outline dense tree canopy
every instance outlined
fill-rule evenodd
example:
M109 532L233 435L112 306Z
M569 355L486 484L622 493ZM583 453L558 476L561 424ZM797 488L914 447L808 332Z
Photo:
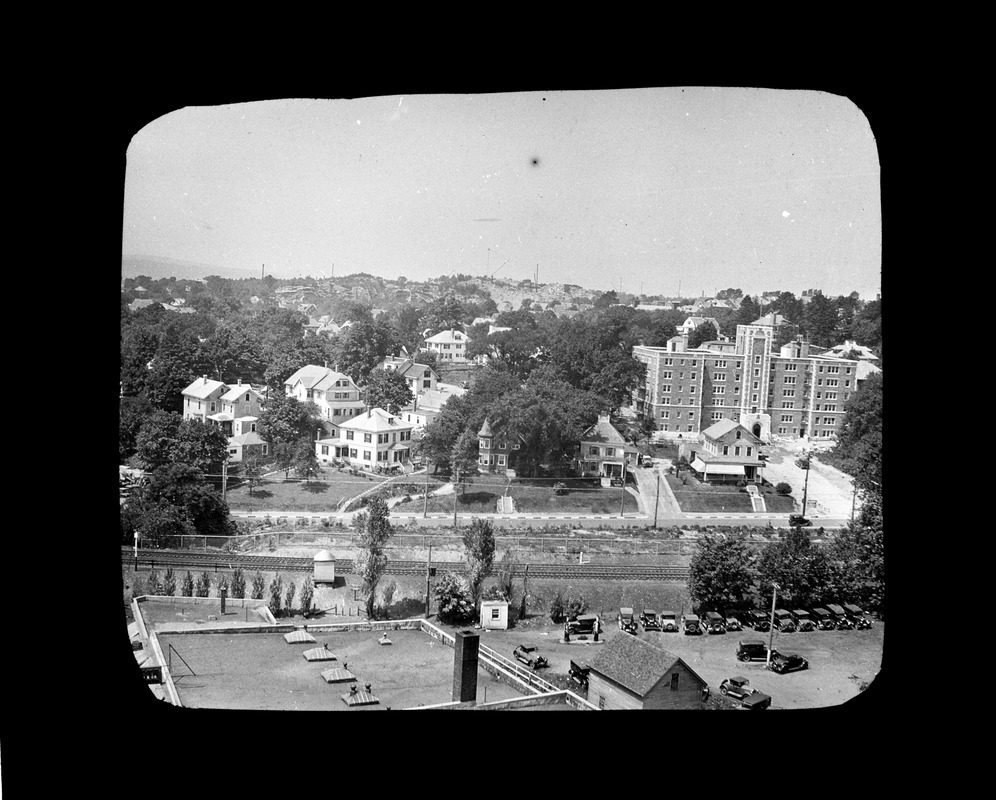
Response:
M862 387L844 404L844 418L839 431L836 444L830 458L834 464L853 477L859 489L875 493L881 491L882 471L883 373L875 373L864 380Z
M156 471L163 467L175 464L187 465L200 473L217 473L227 456L228 439L221 430L212 424L190 419L184 420L180 415L173 412L157 411L145 419L138 432L135 442L136 455L147 471Z
M755 578L754 555L743 540L732 538L719 538L706 536L699 539L695 554L691 560L688 590L697 606L705 609L722 611L727 608L742 607L751 597Z
M384 409L396 414L403 408L413 402L414 397L404 376L395 370L391 369L373 369L370 373L364 390L365 394L365 401L369 407Z
M293 443L302 438L313 438L321 423L321 415L316 405L312 402L300 402L295 398L287 395L278 388L269 393L259 415L258 424L258 432L261 437L272 444Z

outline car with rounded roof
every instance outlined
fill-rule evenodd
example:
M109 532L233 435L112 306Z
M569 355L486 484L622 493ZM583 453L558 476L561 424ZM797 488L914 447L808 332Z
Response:
M780 675L788 672L808 669L809 665L808 660L796 653L781 653L772 649L769 668Z
M514 649L513 654L517 660L534 669L544 668L550 666L548 661L544 656L540 655L536 646L524 644L520 644Z
M754 710L761 710L769 707L771 703L771 697L756 689L750 685L749 679L742 676L735 676L724 680L720 685L720 692L724 697L733 698L740 701L739 707Z

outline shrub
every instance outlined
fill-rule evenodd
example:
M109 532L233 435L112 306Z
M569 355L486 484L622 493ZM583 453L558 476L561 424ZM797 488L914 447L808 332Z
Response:
M148 580L149 588L148 590L150 595L163 595L163 583L157 571L154 570L149 573Z
M489 587L482 593L482 600L497 600L510 601L510 596L503 590L502 586L496 584Z
M269 589L270 596L268 606L274 617L280 616L282 599L283 585L282 577L278 574L276 574L270 584Z
M196 585L196 597L208 597L210 593L211 583L211 577L209 573L205 571L198 577Z
M291 580L287 588L284 600L285 600L284 604L286 615L292 615L292 606L296 591L296 586L293 580Z
M185 597L192 597L194 594L195 583L191 573L188 569L183 579L181 587L181 595Z
M392 604L394 596L397 590L397 586L396 582L392 580L384 589L382 595L384 608L388 607Z
M246 583L243 571L239 568L236 568L233 573L231 581L231 597L240 599L245 598L246 587Z
M263 599L266 584L265 583L265 579L261 572L257 570L252 580L251 594L250 599Z
M176 581L176 577L171 567L166 569L162 586L162 594L165 596L174 596L176 591L177 584Z
M552 621L556 623L560 623L564 620L565 608L562 592L558 591L552 602L549 610L549 614Z
M469 582L461 576L451 572L446 572L438 580L433 590L437 605L439 619L446 623L456 623L468 621L475 618L476 611L472 598Z
M578 596L569 598L563 612L568 619L573 619L580 615L584 614L588 609L588 605L580 593Z
M784 482L779 482L775 487L776 493L780 495L790 495L792 491L791 487L788 483Z
M306 617L311 611L311 607L314 594L314 584L310 574L305 580L302 585L300 593L300 601L302 613Z
M556 495L564 495L568 494L568 488L566 484L558 481L553 486L554 491Z

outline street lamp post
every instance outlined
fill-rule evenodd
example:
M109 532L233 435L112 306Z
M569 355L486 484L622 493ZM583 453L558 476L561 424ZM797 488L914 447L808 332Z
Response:
M134 532L134 564L136 572L138 568L138 556L139 536L140 532L137 528Z
M773 583L772 605L771 610L769 633L769 645L766 660L766 667L770 667L771 656L771 652L773 641L774 623L774 619L776 603L776 597L779 586L777 583Z

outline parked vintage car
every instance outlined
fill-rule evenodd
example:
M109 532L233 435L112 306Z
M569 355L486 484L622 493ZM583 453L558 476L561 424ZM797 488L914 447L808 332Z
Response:
M855 604L845 603L843 607L848 617L858 630L867 629L872 627L871 620L866 617L862 609Z
M602 631L599 615L595 614L585 614L569 620L565 624L565 636L593 635Z
M776 609L774 612L774 627L777 631L786 633L795 632L796 626L789 611L782 609Z
M796 527L803 527L812 525L811 521L800 514L791 514L789 517L789 526Z
M725 679L720 686L720 693L724 696L734 698L741 701L740 707L756 710L766 709L771 703L771 697L750 686L748 678L740 676Z
M726 632L724 621L722 616L716 612L712 611L706 611L703 616L703 624L706 630L710 634L720 634Z
M783 674L788 672L807 669L809 666L808 661L800 655L792 653L790 654L783 654L775 650L771 651L770 669L779 674Z
M669 611L662 611L658 616L660 630L664 632L677 632L679 625L676 613L675 612Z
M514 649L513 654L516 659L534 669L537 669L549 666L548 660L539 654L536 646L521 644Z
M763 612L755 610L753 611L747 612L748 624L755 630L759 632L767 632L770 628L769 616Z
M727 631L742 631L742 624L740 620L740 616L742 612L730 609L728 609L723 612L725 626Z
M635 635L638 631L638 623L632 607L621 607L619 612L618 623L621 630Z
M837 604L827 604L827 608L831 614L836 628L840 630L851 630L854 626L843 607Z
M703 633L702 624L698 616L694 614L686 614L681 616L681 625L684 635L699 635Z
M763 641L754 639L739 640L736 655L737 659L744 662L756 660L762 660L766 661L768 656L768 650L767 646Z
M832 630L836 628L833 616L828 609L821 607L814 607L811 611L811 615L818 630Z
M815 623L808 611L801 609L794 609L791 613L794 622L798 631L803 632L809 632L815 630Z
M582 689L587 690L589 681L589 676L590 668L585 662L576 662L573 660L570 661L569 675L570 679Z
M640 616L640 622L643 627L644 631L661 631L658 615L655 609L644 609Z
M751 685L748 678L741 676L737 676L724 679L720 685L720 693L725 696L729 696L740 699L754 693L755 689Z
M770 707L773 699L768 695L758 690L753 693L743 698L737 708L739 710L764 710Z

